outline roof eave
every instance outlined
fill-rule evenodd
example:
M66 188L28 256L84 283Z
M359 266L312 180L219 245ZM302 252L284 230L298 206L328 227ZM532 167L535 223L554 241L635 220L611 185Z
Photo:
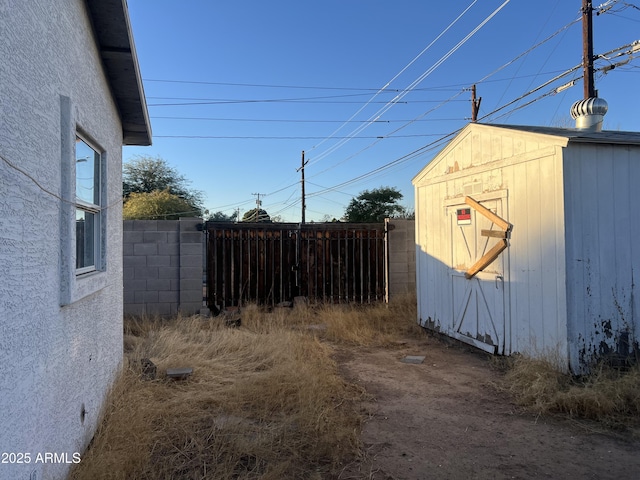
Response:
M108 81L110 85L121 119L123 134L123 145L149 146L152 142L151 126L133 37L128 12L126 0L85 0L92 20L97 43Z

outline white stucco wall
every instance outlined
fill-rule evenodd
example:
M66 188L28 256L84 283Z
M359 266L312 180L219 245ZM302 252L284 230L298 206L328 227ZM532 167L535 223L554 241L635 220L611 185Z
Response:
M16 1L0 2L0 84L2 95L0 111L0 453L30 454L29 464L0 463L0 479L64 479L71 465L60 460L73 461L74 452L82 452L95 432L105 394L122 361L122 254L121 175L122 133L119 117L103 72L83 0L40 0ZM105 270L81 279L75 277L75 221L73 204L75 175L74 140L77 126L104 150L106 197L102 205L110 205L103 214L106 241L104 247ZM55 463L37 463L38 454L60 453Z

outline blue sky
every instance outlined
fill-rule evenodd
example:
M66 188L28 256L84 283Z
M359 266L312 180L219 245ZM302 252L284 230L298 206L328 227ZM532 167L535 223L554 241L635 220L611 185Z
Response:
M403 205L412 209L414 198L411 179L444 145L442 138L467 124L471 115L470 88L474 83L482 100L479 116L483 123L574 126L568 110L582 95L581 68L525 95L581 63L582 38L580 16L581 0L456 0L437 2L418 0L341 0L305 1L295 0L215 2L208 0L128 0L129 11L154 135L152 147L125 147L124 161L139 155L161 157L191 181L191 187L205 192L207 209L230 214L239 207L241 215L255 206L257 192L267 213L292 223L301 221L299 166L303 149L306 160L307 221L341 216L350 199L365 190L389 185L404 193ZM604 129L640 131L639 50L635 59L607 73L596 73L596 88L609 105ZM594 17L594 54L609 52L640 39L640 9L634 2L608 1L606 11ZM613 56L596 62L598 68L628 60L629 55ZM554 95L550 92L576 78L576 85Z

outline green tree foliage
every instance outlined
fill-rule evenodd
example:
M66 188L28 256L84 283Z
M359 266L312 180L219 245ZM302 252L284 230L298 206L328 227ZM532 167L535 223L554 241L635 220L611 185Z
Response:
M221 211L218 211L208 216L207 221L218 222L232 222L236 221L238 213L234 212L232 215L228 215Z
M167 192L187 202L190 207L176 212L185 211L195 211L190 216L201 216L203 209L203 192L188 187L190 182L174 168L169 165L166 160L159 157L138 156L123 165L123 194L126 205L133 193L144 193L149 194L155 192Z
M200 210L196 210L188 201L178 196L171 193L167 190L162 191L156 191L139 193L135 192L130 193L123 207L123 217L126 221L135 219L142 220L170 219L177 219L181 217L191 217L200 215Z
M266 211L262 209L253 209L246 212L243 216L242 221L245 222L266 222L271 223L272 221L270 217Z
M362 223L369 222L373 223L378 222L382 222L385 217L393 217L402 216L405 210L398 202L404 197L395 187L381 187L376 189L363 191L356 197L352 199L346 208L343 219L347 222L358 222Z

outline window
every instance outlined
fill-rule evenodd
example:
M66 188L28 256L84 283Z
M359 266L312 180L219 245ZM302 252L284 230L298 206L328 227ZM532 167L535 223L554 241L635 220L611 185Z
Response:
M76 135L75 161L76 165L75 190L76 252L76 275L88 273L100 269L101 233L101 154L80 137Z

